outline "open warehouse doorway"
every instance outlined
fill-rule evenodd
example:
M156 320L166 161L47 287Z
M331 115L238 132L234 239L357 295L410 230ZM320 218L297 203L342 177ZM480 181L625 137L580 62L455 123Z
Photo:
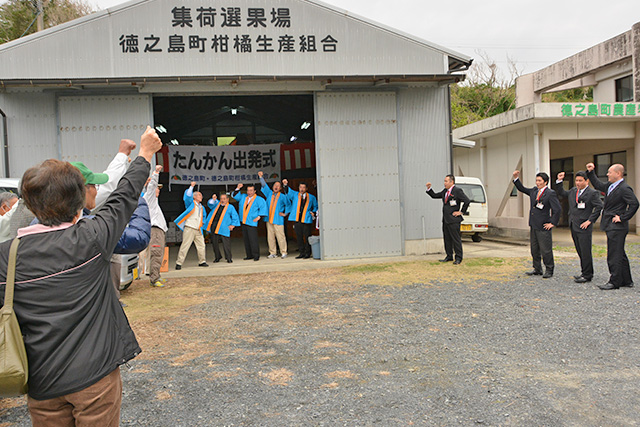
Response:
M309 192L317 196L315 153L315 139L313 95L244 95L222 96L153 96L154 123L165 146L157 160L164 168L160 182L166 185L160 196L160 203L170 228L167 234L167 243L180 243L181 234L172 221L184 211L183 194L191 181L196 181L198 190L203 193L204 203L211 198L212 194L232 193L239 182L256 185L256 191L261 188L257 174L260 169L264 171L266 180L270 186L277 180L288 179L290 188L297 190L299 182L307 183ZM291 223L286 228L287 240L295 245L295 236ZM259 228L259 236L266 236L266 225L262 221ZM241 238L241 228L236 228L232 233L231 238ZM266 242L261 238L261 253L266 253ZM232 199L232 204L238 209L237 202Z

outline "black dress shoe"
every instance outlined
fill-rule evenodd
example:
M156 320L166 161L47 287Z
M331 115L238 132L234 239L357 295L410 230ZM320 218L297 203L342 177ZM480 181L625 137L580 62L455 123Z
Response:
M453 265L457 265L461 264L462 261L460 260L455 260L453 263Z
M607 284L597 286L602 290L610 290L619 289L619 287L609 282Z
M300 259L304 258L304 255L301 254L297 256L296 255L295 259Z
M227 259L227 263L232 263L233 261L231 259Z
M197 266L202 267L208 267L209 265L205 262L201 263Z
M632 282L628 284L621 285L621 287L628 287L630 288L634 287L634 283Z
M254 258L250 257L247 257L243 258L243 260L251 260Z
M256 261L259 261L259 258L255 258L252 260Z
M573 280L577 283L583 283L590 282L591 280L590 278L586 278L582 276L578 276L580 277L577 277Z
M547 270L547 272L546 270L542 277L544 279L551 278L553 275L553 271L551 271Z
M439 260L441 262L450 262L454 260L451 258L447 258L449 257Z
M529 276L539 275L543 275L543 273L541 271L533 270L532 271L528 271L524 273Z
M176 264L175 269L176 270L181 270L181 265Z
M215 258L213 262L216 263L220 262L221 258L217 258L216 260Z
M310 259L311 257L311 255L306 255L302 258L306 259Z
M577 275L573 276L574 279L578 279L584 277L581 275Z

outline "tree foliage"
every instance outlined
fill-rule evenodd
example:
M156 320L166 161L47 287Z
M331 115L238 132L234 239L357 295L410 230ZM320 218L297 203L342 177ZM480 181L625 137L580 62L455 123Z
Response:
M456 128L502 113L515 108L515 79L519 73L514 61L509 60L509 69L510 75L507 79L503 77L496 63L487 56L480 54L482 61L473 64L464 82L451 86L452 127Z
M37 13L37 2L34 0L9 0L0 5L0 43L4 43L21 37L36 32L36 25L35 20ZM49 28L94 12L93 7L85 0L43 0L43 11L44 29Z
M593 102L593 86L589 86L587 87L577 88L556 92L546 93L542 94L542 102L555 102L559 103L574 102Z

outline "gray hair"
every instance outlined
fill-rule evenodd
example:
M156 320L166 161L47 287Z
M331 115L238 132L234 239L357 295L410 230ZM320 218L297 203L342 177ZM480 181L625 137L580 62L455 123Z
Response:
M6 204L8 205L11 200L16 199L18 198L17 194L9 192L3 192L1 193L0 194L0 207L5 205Z

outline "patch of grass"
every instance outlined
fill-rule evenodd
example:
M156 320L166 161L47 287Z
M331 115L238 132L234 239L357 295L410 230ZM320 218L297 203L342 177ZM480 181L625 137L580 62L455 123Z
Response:
M502 266L506 265L504 258L473 258L463 262L468 266L471 267L494 266Z
M344 267L344 271L348 273L372 273L384 271L389 271L393 265L390 264L367 264L363 265L350 266Z
M606 246L600 245L592 245L592 253L593 257L606 257L607 251ZM576 253L575 247L571 246L554 246L553 249L554 251L570 253Z

